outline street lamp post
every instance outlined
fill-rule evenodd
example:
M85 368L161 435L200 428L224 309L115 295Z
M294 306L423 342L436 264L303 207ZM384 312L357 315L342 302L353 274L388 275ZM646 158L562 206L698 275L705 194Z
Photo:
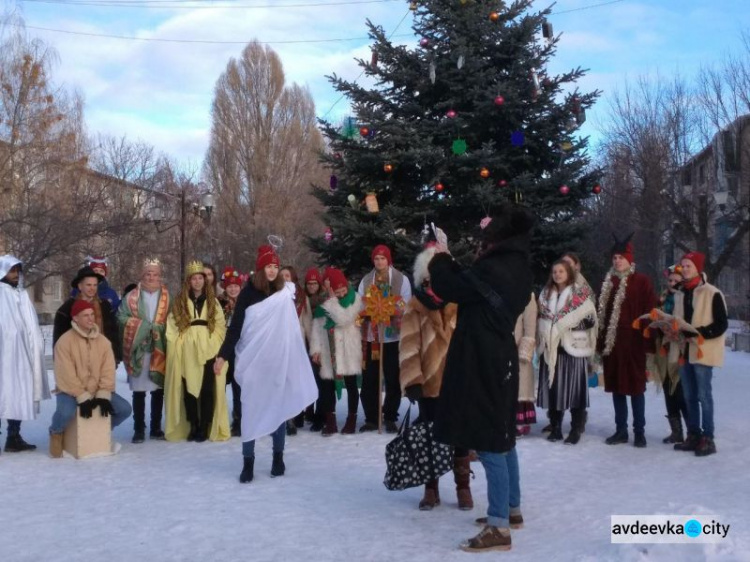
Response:
M167 192L160 192L143 188L148 192L179 200L180 212L178 221L166 228L160 229L159 224L162 219L162 212L160 208L153 219L157 232L162 233L172 228L179 226L180 232L180 275L182 280L186 269L187 257L187 243L186 239L188 208L187 192L184 186L180 190L179 195ZM205 192L200 199L201 206L194 205L193 213L209 223L214 205L213 195L209 192Z

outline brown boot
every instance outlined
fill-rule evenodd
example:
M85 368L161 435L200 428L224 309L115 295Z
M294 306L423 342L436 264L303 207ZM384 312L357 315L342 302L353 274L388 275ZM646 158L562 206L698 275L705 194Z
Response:
M348 414L344 425L341 430L341 434L353 434L356 432L356 428L357 414Z
M337 422L336 419L335 412L331 413L327 413L325 425L321 432L322 436L330 436L338 432Z
M506 551L511 549L511 542L510 529L506 528L493 527L488 525L483 528L476 536L461 544L461 549L467 552Z
M50 436L49 449L49 453L52 458L61 458L63 455L63 433L55 434L51 433Z
M424 497L419 504L419 509L423 511L428 511L441 504L440 503L438 484L438 479L430 481L425 485Z
M458 508L461 510L471 510L474 506L470 488L470 479L472 472L470 468L470 461L468 456L464 457L454 458L454 480L456 484L456 488L458 501Z

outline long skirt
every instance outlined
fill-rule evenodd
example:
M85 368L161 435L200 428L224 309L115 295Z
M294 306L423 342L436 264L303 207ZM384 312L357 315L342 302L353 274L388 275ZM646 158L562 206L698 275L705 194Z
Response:
M537 405L543 408L562 411L575 408L585 408L589 406L588 387L588 359L584 357L572 357L561 348L559 348L553 384L549 386L549 369L544 357L540 358L539 381L537 399Z

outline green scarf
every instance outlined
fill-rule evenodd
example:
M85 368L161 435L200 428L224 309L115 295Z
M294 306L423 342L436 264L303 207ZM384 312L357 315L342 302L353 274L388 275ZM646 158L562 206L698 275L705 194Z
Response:
M313 318L320 318L325 317L326 321L324 327L327 331L336 327L335 323L331 318L327 311L323 307L322 305L318 305L313 312ZM338 299L339 304L344 308L347 308L353 304L355 300L356 293L351 285L349 285L347 293L343 298Z

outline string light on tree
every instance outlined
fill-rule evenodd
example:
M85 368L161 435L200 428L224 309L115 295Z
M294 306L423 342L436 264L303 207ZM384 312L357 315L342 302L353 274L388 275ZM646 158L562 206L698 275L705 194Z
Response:
M457 112L455 110L451 109L446 112L446 117L450 118L451 119L455 118L457 116Z
M435 185L435 190L438 192L442 192L445 188L444 184L443 184L439 182Z
M333 238L332 228L328 227L327 227L324 232L324 239L326 243L330 243Z
M485 179L489 178L490 176L490 171L488 168L484 167L480 170L480 176Z
M498 187L503 188L507 187L508 183L506 180L502 179L497 182Z
M393 170L393 165L389 163L385 163L387 164L384 164L384 171L387 173L391 173Z
M563 185L559 188L559 192L563 195L567 195L570 193L570 189L567 185Z
M494 104L497 106L502 106L505 102L505 98L501 95L499 95L494 98Z

